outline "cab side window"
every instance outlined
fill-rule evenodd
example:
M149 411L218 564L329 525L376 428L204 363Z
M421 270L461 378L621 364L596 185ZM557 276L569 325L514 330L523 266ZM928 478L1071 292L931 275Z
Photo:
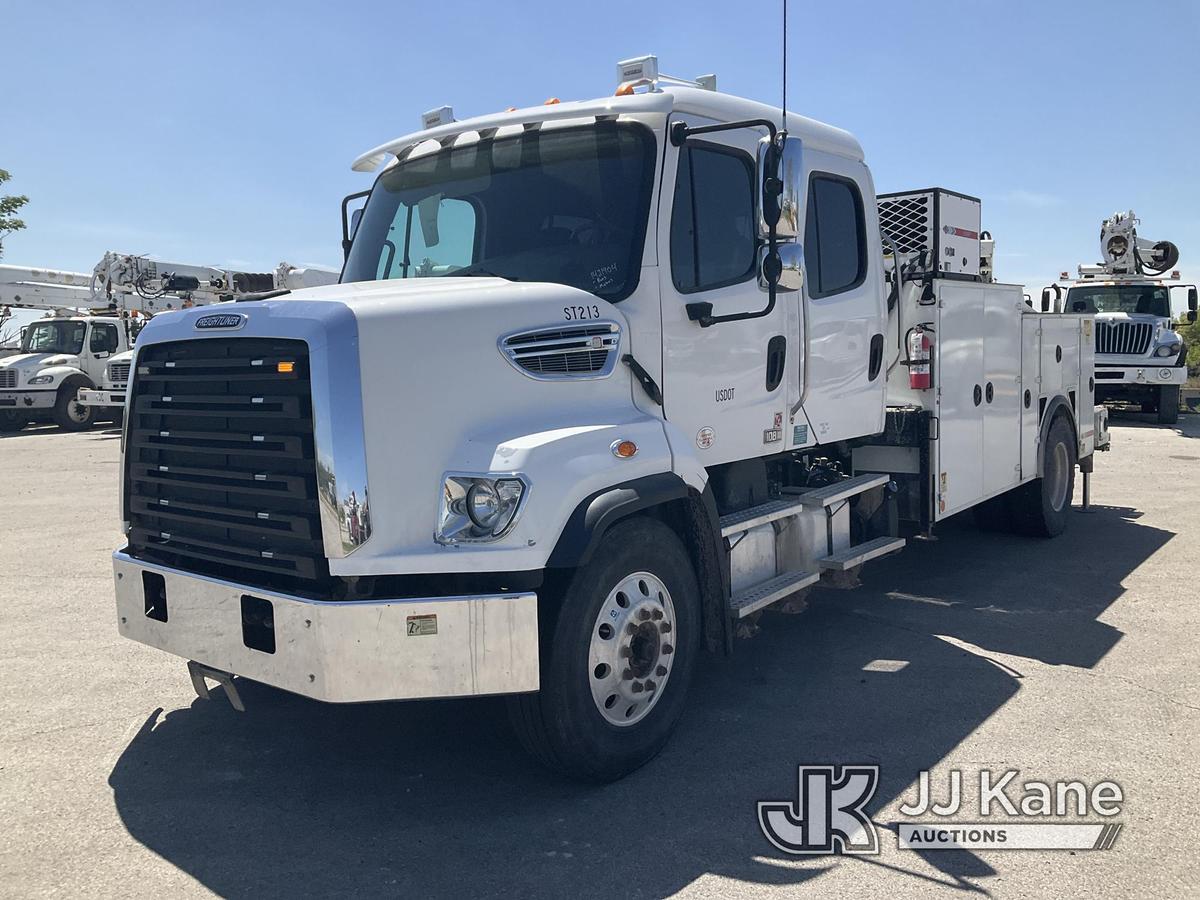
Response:
M687 144L680 152L671 223L670 242L672 280L679 293L692 293L745 281L754 273L756 258L756 233L754 209L754 164L748 154L712 144Z
M116 351L118 344L118 334L116 326L108 323L94 323L91 330L90 343L90 350L93 354L107 352L111 353Z
M861 195L856 184L850 179L828 174L815 174L811 177L806 220L804 246L809 294L812 298L822 298L857 287L865 279L867 259L865 219Z

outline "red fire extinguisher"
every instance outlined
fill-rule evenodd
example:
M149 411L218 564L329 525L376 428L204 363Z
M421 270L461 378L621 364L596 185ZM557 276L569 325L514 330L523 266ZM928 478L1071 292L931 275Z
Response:
M917 325L908 332L907 339L907 360L910 388L917 390L925 390L931 388L932 384L931 373L931 358L932 340L929 332L925 330L923 326Z

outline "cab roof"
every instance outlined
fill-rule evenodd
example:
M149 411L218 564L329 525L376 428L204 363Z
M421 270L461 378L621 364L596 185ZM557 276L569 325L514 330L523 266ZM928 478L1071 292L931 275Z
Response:
M574 120L612 120L624 115L668 115L673 112L707 117L721 123L749 119L766 119L778 121L781 115L778 107L731 95L690 86L667 84L652 91L580 101L563 102L483 115L412 132L376 147L359 156L352 165L353 171L368 172L378 170L391 156L402 160L419 145L428 141L437 141L444 147L452 146L460 135L475 132L482 138L492 137L504 128L515 134L527 125ZM799 138L808 147L858 161L864 160L861 145L849 132L791 112L787 116L787 129L790 136Z

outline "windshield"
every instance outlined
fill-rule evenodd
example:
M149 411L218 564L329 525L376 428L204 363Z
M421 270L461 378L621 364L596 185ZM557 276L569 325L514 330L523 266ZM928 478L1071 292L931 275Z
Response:
M87 326L85 322L64 321L35 322L26 328L21 352L32 353L59 353L77 355L81 353Z
M559 130L530 130L510 138L489 139L404 161L381 175L368 199L342 278L342 282L441 276L497 276L517 281L555 282L580 288L609 300L621 300L636 287L647 220L654 163L654 140L649 131L639 126L608 122Z
M1072 287L1068 292L1065 310L1099 313L1120 312L1130 314L1141 314L1170 318L1169 288L1152 285L1111 285L1102 286ZM1082 308L1075 307L1078 302L1085 304Z

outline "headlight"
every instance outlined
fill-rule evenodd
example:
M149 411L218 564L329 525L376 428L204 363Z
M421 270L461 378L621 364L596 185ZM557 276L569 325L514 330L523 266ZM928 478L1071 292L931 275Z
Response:
M1156 356L1165 357L1178 356L1182 346L1180 342L1174 342L1170 344L1161 346L1155 351Z
M497 540L509 531L515 522L526 492L527 482L522 475L475 475L453 474L446 476L443 484L438 526L434 538L440 543L485 542Z
M47 384L54 381L54 376L50 375L40 375L38 376L34 376L29 379L27 383L31 385Z

